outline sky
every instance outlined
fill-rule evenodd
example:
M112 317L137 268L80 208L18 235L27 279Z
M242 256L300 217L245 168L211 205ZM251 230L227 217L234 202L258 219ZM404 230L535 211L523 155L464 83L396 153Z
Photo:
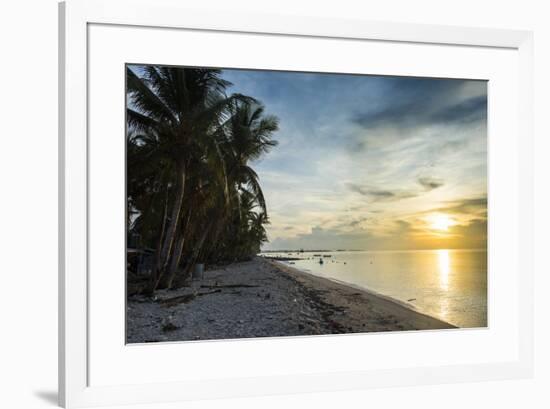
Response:
M227 90L253 96L265 105L266 113L276 115L281 123L275 137L279 144L253 165L260 178L271 223L267 228L269 241L262 250L304 249L308 250L335 249L362 250L457 248L487 248L487 83L483 81L421 78L241 70L224 70L222 76L234 84Z

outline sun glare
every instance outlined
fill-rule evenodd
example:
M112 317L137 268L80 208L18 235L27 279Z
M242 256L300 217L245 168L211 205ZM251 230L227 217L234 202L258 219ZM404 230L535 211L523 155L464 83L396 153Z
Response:
M435 230L442 231L446 231L452 226L455 224L454 222L449 216L445 215L437 214L439 215L435 215L430 218L430 227Z
M448 290L449 284L450 263L450 259L449 250L445 249L437 250L440 281L442 289Z

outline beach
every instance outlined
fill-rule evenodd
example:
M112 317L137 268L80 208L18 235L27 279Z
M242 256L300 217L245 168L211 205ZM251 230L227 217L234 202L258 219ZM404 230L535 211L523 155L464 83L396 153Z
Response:
M205 271L203 279L192 282L192 286L174 290L157 291L154 298L138 295L129 297L127 304L127 343L206 340L265 337L310 335L456 328L450 324L419 312L397 301L375 293L340 282L306 273L281 262L256 257L250 261L237 263Z

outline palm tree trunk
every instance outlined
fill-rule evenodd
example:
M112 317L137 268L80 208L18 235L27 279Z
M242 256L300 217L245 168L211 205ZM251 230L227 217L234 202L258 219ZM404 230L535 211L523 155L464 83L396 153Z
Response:
M216 222L213 222L216 226L212 234L210 242L205 250L208 256L216 262L219 258L219 254L216 254L216 249L219 248L218 241L221 231L224 226L224 217L219 217L216 219L212 219Z
M176 192L172 208L170 214L170 218L165 237L164 242L161 247L157 265L156 267L157 273L157 279L153 286L152 291L156 290L160 281L166 273L171 256L175 239L178 224L184 197L186 174L185 167L180 164L178 173L179 177L176 183Z
M191 216L191 208L187 213L187 217L184 225L182 225L180 230L180 234L175 244L168 271L164 274L164 278L159 284L159 288L172 288L174 283L174 279L177 275L178 269L183 252L184 246L187 230Z
M154 283L159 279L158 275L159 271L156 267L160 264L160 250L164 239L168 217L168 189L166 189L165 199L163 211L163 215L162 219L161 230L158 239L155 253L155 257L153 266L154 266L153 270L151 273L151 282Z
M170 263L169 268L164 274L162 278L159 283L157 288L172 288L173 283L176 275L181 258L184 246L185 236L182 232L176 241Z
M204 243L212 227L213 223L211 222L208 226L203 232L201 237L194 248L193 254L192 257L192 263L195 264L203 248Z
M192 254L189 261L183 274L179 276L175 286L180 286L184 284L188 279L192 269L195 265L197 261L203 247L204 242L207 236L213 225L212 221L204 230L200 238L194 246Z

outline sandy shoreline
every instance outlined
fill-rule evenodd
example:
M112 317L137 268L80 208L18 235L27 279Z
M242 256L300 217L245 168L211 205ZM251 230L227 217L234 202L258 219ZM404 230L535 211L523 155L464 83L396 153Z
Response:
M308 288L317 289L324 288L322 300L336 306L346 308L346 314L338 321L346 327L351 328L366 328L363 330L350 332L371 332L403 330L449 329L457 327L450 324L415 310L402 302L366 289L336 280L317 276L277 262L283 271L296 278L298 282Z
M189 288L159 292L154 300L140 296L129 297L127 307L127 339L128 343L220 339L329 334L454 328L452 325L408 308L400 303L369 291L307 273L278 262L257 258L251 261L233 264L223 268L206 271L204 279Z

